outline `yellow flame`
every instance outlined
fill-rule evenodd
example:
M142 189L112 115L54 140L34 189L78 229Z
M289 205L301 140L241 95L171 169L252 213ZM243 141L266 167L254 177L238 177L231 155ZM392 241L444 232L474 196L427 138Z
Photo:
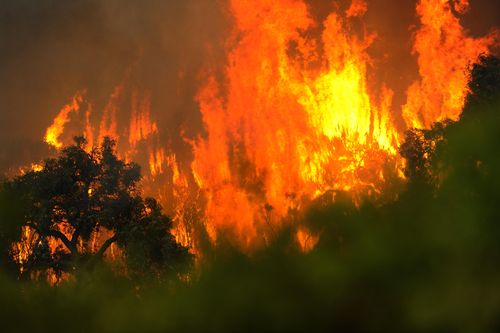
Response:
M54 120L52 124L46 131L45 138L45 142L54 147L58 149L62 148L63 144L58 138L63 134L65 125L69 122L70 113L74 112L78 112L81 102L82 104L84 93L80 92L75 95L70 103L64 106Z

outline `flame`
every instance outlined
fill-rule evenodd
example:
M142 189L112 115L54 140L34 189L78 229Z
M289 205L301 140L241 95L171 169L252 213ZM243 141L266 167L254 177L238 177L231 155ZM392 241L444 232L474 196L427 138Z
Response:
M493 34L483 38L467 37L467 31L461 26L459 18L454 15L452 9L459 13L465 13L469 7L469 0L461 0L452 2L447 0L420 0L417 9L417 13L420 18L422 26L416 33L414 51L418 56L419 71L421 79L413 83L408 90L408 98L407 103L403 108L403 115L408 127L421 128L429 128L434 122L448 119L458 120L463 108L468 91L467 85L469 78L468 69L478 58L482 54L488 53L489 48L496 42Z
M21 237L20 241L13 244L12 247L14 255L14 261L20 265L21 273L25 270L24 266L25 266L28 260L30 255L34 244L38 241L38 237L36 233L30 227L24 226L22 229Z
M219 87L214 77L209 78L198 98L208 137L196 141L193 168L200 186L208 194L206 221L216 229L229 230L243 247L250 247L268 229L265 206L273 207L272 213L279 221L302 197L313 198L333 188L357 192L369 187L377 187L381 182L372 175L378 175L387 160L396 159L399 135L394 128L389 110L393 92L384 87L375 98L369 95L367 84L367 72L370 60L366 51L375 39L374 33L361 36L350 34L349 17L362 15L366 9L366 2L354 1L347 15L332 13L323 23L321 43L324 49L323 55L313 48L318 42L301 36L300 31L311 29L314 25L303 1L231 1L231 10L236 19L236 34L241 37L228 57L227 76L227 95L221 96ZM289 56L291 43L297 45L295 58ZM319 68L308 69L318 58L322 64Z
M198 252L196 234L199 222L213 243L223 234L244 249L250 250L267 242L286 220L287 216L328 191L345 190L355 198L362 195L381 195L392 177L403 179L404 162L397 153L406 128L429 128L433 122L459 118L465 102L470 65L496 43L494 34L481 38L470 37L457 16L469 10L469 0L419 0L416 9L420 25L414 36L413 52L416 57L419 75L409 87L391 87L374 79L375 65L381 62L370 57L370 48L382 37L362 24L364 16L370 9L368 0L353 0L343 10L339 6L322 21L315 21L305 0L228 0L228 11L233 18L233 29L226 43L227 51L224 68L206 65L196 97L206 134L195 138L185 138L183 133L178 134L192 147L192 159L184 157L159 136L163 130L154 118L151 93L132 85L130 72L115 88L101 114L89 103L83 131L91 148L107 136L117 139L119 154L129 161L138 160L148 167L143 182L145 191L161 200L174 220L173 233L178 241ZM59 139L72 112L77 112L83 97L78 94L61 111L47 131L46 141L57 147L64 145ZM298 244L305 251L312 249L318 240L305 229L299 229L296 234ZM408 100L401 106L392 101L395 93L406 94ZM130 115L126 127L116 123L124 115ZM123 103L130 95L130 104Z
M316 235L311 234L310 232L303 228L299 228L296 234L296 238L300 248L303 252L309 252L314 249L320 238Z
M346 12L346 16L349 17L353 17L362 16L366 13L368 9L368 5L365 0L353 0L350 6Z
M173 214L173 219L175 224L172 232L177 242L192 249L195 254L197 251L192 238L192 224L196 214L196 209L190 206L190 202L198 202L191 197L191 191L188 180L185 174L181 172L177 158L175 154L171 154L166 160L168 166L172 173L171 177L172 199L174 203Z
M110 97L108 102L104 109L103 113L102 118L99 125L99 138L98 142L102 142L105 137L109 137L113 138L118 139L118 132L117 128L116 115L119 109L118 102L122 95L124 89L124 85L118 85L114 90Z
M39 172L43 170L43 165L36 163L32 163L31 166L31 170L35 172Z
M65 125L70 121L70 114L73 112L79 112L80 105L83 101L84 96L85 92L78 92L72 99L72 101L61 109L59 113L53 121L52 125L46 130L45 138L45 142L54 147L59 149L64 145L59 139L62 134L64 130Z
M132 95L132 103L131 112L129 142L132 147L136 147L137 143L148 138L150 136L158 133L158 128L156 123L151 121L151 115L150 117L151 107L151 99L150 95L146 93L141 99L140 93L138 91L134 91Z
M84 136L87 142L86 152L90 152L91 151L94 145L94 129L92 125L91 118L93 107L90 103L85 114L85 123Z
M163 165L165 161L165 153L163 149L159 149L159 150L150 152L149 162L150 170L151 175L154 177L163 173Z

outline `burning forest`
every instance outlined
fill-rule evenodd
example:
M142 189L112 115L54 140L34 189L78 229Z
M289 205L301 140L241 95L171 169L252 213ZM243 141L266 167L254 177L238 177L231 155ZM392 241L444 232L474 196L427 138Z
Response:
M500 129L500 3L483 0L279 0L149 1L87 0L34 2L5 0L1 6L0 43L6 51L0 56L2 124L0 170L4 175L0 191L0 231L5 281L0 289L8 290L16 307L35 308L31 298L41 297L67 316L63 303L76 296L71 309L90 313L93 319L82 326L95 331L261 330L422 331L436 330L497 331L500 292L493 281L500 276L496 201L500 198L497 153ZM41 329L62 329L73 323L69 317L58 323L36 314ZM235 318L230 320L210 307L212 303ZM6 330L29 330L13 323ZM144 310L132 310L138 301ZM435 293L441 301L429 301Z

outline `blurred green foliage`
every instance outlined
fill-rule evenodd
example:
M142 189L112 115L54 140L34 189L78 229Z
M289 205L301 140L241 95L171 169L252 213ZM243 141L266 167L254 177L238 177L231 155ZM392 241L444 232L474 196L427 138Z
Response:
M141 284L129 279L116 277L105 267L54 288L38 283L17 282L6 277L0 283L0 318L3 332L37 331L162 332L208 331L213 332L309 331L346 332L499 332L500 327L500 103L497 86L482 100L470 100L461 121L440 126L404 147L416 163L409 163L407 173L410 178L406 188L394 202L379 206L366 201L356 206L347 193L330 193L313 204L300 222L286 230L268 247L248 256L220 243L187 281ZM292 236L299 224L322 236L314 250L304 254L299 251ZM492 75L499 75L498 59L484 58L474 71L474 84L480 88L483 77L491 89ZM437 139L430 150L423 150L418 146L428 138ZM422 176L429 171L433 177Z

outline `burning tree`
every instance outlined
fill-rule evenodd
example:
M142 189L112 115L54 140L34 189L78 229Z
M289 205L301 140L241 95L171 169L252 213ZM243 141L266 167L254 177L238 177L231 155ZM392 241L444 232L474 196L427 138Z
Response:
M442 169L443 162L437 157L447 150L447 140L458 131L463 131L463 128L475 122L482 122L487 121L493 124L498 123L498 114L497 107L500 96L500 59L495 56L483 54L479 58L477 63L471 66L471 73L468 85L468 94L464 108L459 120L455 121L449 119L434 123L430 129L421 129L415 128L407 131L404 142L400 145L400 154L406 160L405 175L411 185L437 185L446 173ZM473 169L483 162L479 159L472 159ZM479 133L471 132L470 140L478 137ZM475 124L484 128L489 128L484 124Z
M191 257L186 248L176 243L170 232L171 220L161 212L161 207L154 199L141 197L138 185L140 178L140 167L134 163L127 163L119 159L115 152L115 142L109 138L105 139L100 147L86 152L86 142L84 138L76 137L74 145L64 148L59 157L46 160L41 170L28 172L6 183L5 188L21 193L22 198L27 204L23 226L23 240L13 248L22 273L32 276L37 273L51 271L57 276L67 272L75 272L78 268L91 266L102 258L111 246L116 245L128 265L128 271L133 274L148 271L157 273L175 270L176 264L189 262Z

